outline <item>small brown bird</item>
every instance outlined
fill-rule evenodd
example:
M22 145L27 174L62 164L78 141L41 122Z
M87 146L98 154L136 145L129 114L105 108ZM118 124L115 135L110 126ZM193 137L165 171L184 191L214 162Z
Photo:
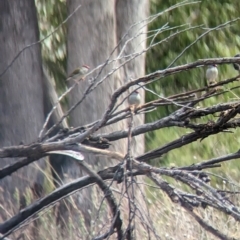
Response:
M139 92L136 90L128 97L128 102L130 106L130 107L134 107L135 108L140 105L141 99Z
M88 65L83 65L83 66L76 69L71 73L67 79L67 81L72 80L81 80L85 78L85 76L88 72L90 68Z

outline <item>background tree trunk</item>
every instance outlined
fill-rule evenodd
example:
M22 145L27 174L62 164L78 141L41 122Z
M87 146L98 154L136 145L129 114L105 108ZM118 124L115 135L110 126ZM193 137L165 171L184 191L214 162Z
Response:
M138 23L147 18L149 11L149 0L116 0L116 8L117 30L117 38L118 42L122 39L128 30L133 24ZM141 52L145 49L146 45L147 30L147 26L145 22L143 22L130 29L128 34L124 41L119 45L119 52L121 51L125 42L131 38L138 35L141 31L141 34L128 43L128 45L124 51L124 55L128 55L132 53ZM123 80L128 81L132 78L133 79L140 77L145 75L145 52L125 65L124 66L124 75ZM139 155L143 153L145 148L144 139L144 135L140 135L135 137L134 146L134 155ZM138 115L134 117L134 125L141 125L144 121L144 115ZM143 89L139 89L142 98L142 102L144 102L145 96Z
M38 134L44 122L43 97L42 78L42 69L40 45L38 44L26 50L18 57L14 63L0 79L0 147L13 145L17 145L21 143L28 144L37 140ZM8 1L0 1L0 72L2 73L22 48L39 40L39 36L35 5L34 0L22 0L20 1L10 0ZM18 171L0 182L3 192L1 192L1 202L7 211L7 214L2 208L0 214L2 219L6 219L6 214L11 215L17 211L19 207L23 207L25 201L23 196L27 187L42 189L43 178L43 174L39 171L39 167L43 168L45 166L44 159L39 161ZM0 163L0 167L5 166L18 159L1 159Z

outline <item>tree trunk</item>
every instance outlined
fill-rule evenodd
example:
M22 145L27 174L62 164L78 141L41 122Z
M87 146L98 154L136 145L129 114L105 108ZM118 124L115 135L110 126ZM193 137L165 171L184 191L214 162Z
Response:
M147 26L146 22L142 22L142 20L146 19L149 13L149 4L148 0L116 0L116 8L117 30L117 38L118 42L122 39L127 31L128 33L123 40L119 46L119 52L122 51L125 42L130 39L133 38L128 44L123 52L123 55L127 55L132 54L137 52L141 53L146 48ZM145 53L142 54L125 65L124 66L124 80L129 81L132 77L132 80L145 75ZM134 152L136 156L141 155L144 151L145 146L144 143L144 135L136 136L133 142L134 144ZM141 125L144 121L144 115L138 115L134 117L134 125ZM144 102L145 96L143 89L139 89L140 94L143 102ZM137 23L141 23L133 27L132 26ZM139 35L140 36L134 38L133 37ZM135 89L130 89L131 92ZM131 31L128 31L130 28L131 27Z
M44 122L43 97L42 76L42 69L40 44L38 44L23 51L16 59L12 65L0 79L0 147L16 145L21 143L28 144L37 140L38 134ZM28 45L39 41L39 35L38 28L35 5L33 0L23 0L19 1L11 0L6 1L0 1L0 74L4 71L14 58L19 51ZM39 167L43 168L45 164L44 160L41 160L36 163L19 170L10 176L1 180L1 186L3 190L1 197L1 202L7 211L0 210L1 219L6 219L6 213L8 218L25 205L24 194L27 186L34 191L42 189L43 175L39 170ZM1 159L0 164L1 168L19 159Z

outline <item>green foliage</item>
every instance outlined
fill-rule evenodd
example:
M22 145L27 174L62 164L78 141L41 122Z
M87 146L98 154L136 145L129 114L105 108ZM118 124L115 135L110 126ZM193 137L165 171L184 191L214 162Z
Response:
M187 1L192 3L167 12L160 16L150 24L149 29L150 32L148 42L155 44L163 40L175 32L180 31L189 27L199 26L199 27L180 33L174 37L155 46L147 53L146 68L148 73L167 68L182 51L196 40L201 35L208 30L235 18L239 17L240 5L240 1L235 0L233 1L215 1L205 0L198 3L191 1ZM240 43L239 28L240 20L221 29L212 31L200 39L183 53L173 66L189 63L199 59L215 57L230 57L240 52ZM220 155L232 152L237 151L240 139L233 137L237 134L225 134L212 136L200 143L199 141L188 145L180 149L174 150L161 159L160 164L186 165ZM173 75L150 84L147 87L166 97L176 93L183 92L205 86L205 68L199 68L189 71ZM189 130L177 128L166 128L146 135L147 149L152 149L163 145L178 138L183 135L189 133ZM164 1L166 0L151 0L151 15L161 12L180 2L176 0ZM234 93L229 93L213 98L207 100L200 104L201 106L214 105L234 98L238 98L240 94L239 90L234 90ZM147 114L146 121L149 122L156 120L171 113L177 107L161 107L156 111ZM233 77L237 74L231 65L219 65L219 80ZM160 31L158 35L154 36L153 31L161 28L167 23L170 30ZM146 102L157 98L153 94L146 92ZM202 120L206 121L217 118L209 116ZM238 84L230 83L225 89L230 88Z
M67 18L67 13L66 0L35 0L36 7L37 7L39 27L40 31L40 39L46 38L42 43L42 55L44 64L47 68L53 78L55 79L58 91L61 91L65 89L65 85L64 80L66 76L66 36L67 32L66 25L62 25L60 24ZM55 33L47 38L46 37L53 32ZM62 26L58 28L59 24L60 25ZM57 31L54 30L58 27Z

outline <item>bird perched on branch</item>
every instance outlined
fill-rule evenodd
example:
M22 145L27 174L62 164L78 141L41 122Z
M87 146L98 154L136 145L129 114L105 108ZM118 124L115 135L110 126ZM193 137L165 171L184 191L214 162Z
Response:
M218 72L217 65L215 64L211 65L209 65L206 72L206 77L208 85L212 85L212 84L216 83L216 80L218 76Z
M67 81L72 80L84 80L85 76L88 72L90 68L88 65L83 65L83 66L76 69L71 73L67 79Z
M128 101L130 108L134 110L136 107L140 105L141 99L139 92L136 90L133 92L132 92L128 98Z
M236 63L233 63L233 66L236 71L238 71L239 75L240 73L240 64ZM238 54L233 57L240 57L240 54Z

